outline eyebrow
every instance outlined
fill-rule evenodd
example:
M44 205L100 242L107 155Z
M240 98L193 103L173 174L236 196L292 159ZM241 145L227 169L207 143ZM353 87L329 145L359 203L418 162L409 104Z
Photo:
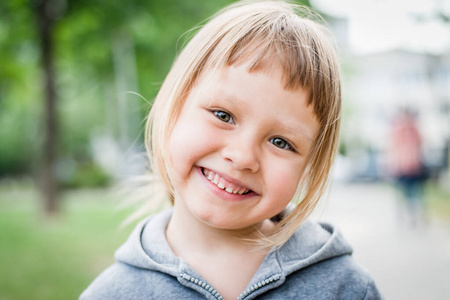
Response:
M283 120L279 121L278 122L278 123L284 131L288 132L288 133L293 135L296 136L300 135L301 137L299 138L304 139L306 139L311 142L314 140L314 137L310 134L308 129L306 125L304 124L299 125L301 126L292 126L287 123L289 122L283 122Z
M212 89L212 92L208 98L210 103L214 102L216 99L220 98L220 100L230 104L235 107L239 107L241 102L244 102L240 98L233 94L229 93L230 92L226 90L228 89L222 89L216 87Z
M221 90L219 89L214 89L213 97L214 96L216 96L217 91L222 100L229 102L236 106L239 106L239 103L244 101L232 93L231 93L226 89Z

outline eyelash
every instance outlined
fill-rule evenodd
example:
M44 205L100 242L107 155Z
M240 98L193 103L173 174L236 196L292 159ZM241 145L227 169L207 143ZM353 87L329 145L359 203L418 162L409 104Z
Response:
M269 140L269 142L278 148L289 151L296 152L295 148L289 142L282 138L278 137L274 137ZM234 124L235 124L233 116L229 113L225 111L221 110L217 110L211 109L210 111L213 113L216 118L225 123ZM279 140L285 143L285 147L279 147L274 144L275 140ZM229 118L225 120L224 120L219 117L219 115L226 116Z

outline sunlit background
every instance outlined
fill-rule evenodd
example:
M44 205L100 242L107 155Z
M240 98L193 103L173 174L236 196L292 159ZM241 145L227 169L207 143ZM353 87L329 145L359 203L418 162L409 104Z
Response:
M113 262L113 252L125 239L132 227L118 228L133 208L118 209L123 198L112 187L126 178L141 174L147 167L143 142L145 116L175 56L193 33L187 32L232 0L7 0L0 2L0 271L0 299L75 299L100 271ZM301 2L311 6L326 19L339 47L343 79L343 118L340 152L334 172L334 182L325 205L315 217L337 224L354 247L354 256L372 275L387 299L450 299L450 166L450 0L360 0L313 0ZM424 171L420 179L421 192L414 192L414 204L405 200L393 167L398 162L391 153L404 134L395 134L401 112L409 113L418 134L420 161ZM411 155L408 147L403 156Z

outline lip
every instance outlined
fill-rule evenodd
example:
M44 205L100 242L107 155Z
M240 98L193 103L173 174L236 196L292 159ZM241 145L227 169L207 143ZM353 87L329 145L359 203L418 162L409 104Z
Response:
M242 201L259 195L247 186L239 181L223 174L219 172L213 171L218 174L229 182L239 186L245 187L245 188L250 190L250 192L244 195L236 194L229 193L221 189L216 185L207 179L204 175L202 171L203 167L196 167L197 171L200 177L204 183L208 188L210 190L218 197L224 200L229 201Z

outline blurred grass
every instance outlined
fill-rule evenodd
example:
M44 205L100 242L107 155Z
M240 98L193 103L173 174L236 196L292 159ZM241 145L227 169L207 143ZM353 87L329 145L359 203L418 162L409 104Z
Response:
M130 211L120 211L116 209L118 202L109 189L83 190L75 190L65 193L62 200L62 215L47 220L40 212L39 195L35 188L30 185L0 184L0 300L19 299L78 299L80 294L98 274L113 262L113 253L126 239L133 228L133 224L123 229L119 229L121 222L129 215Z

